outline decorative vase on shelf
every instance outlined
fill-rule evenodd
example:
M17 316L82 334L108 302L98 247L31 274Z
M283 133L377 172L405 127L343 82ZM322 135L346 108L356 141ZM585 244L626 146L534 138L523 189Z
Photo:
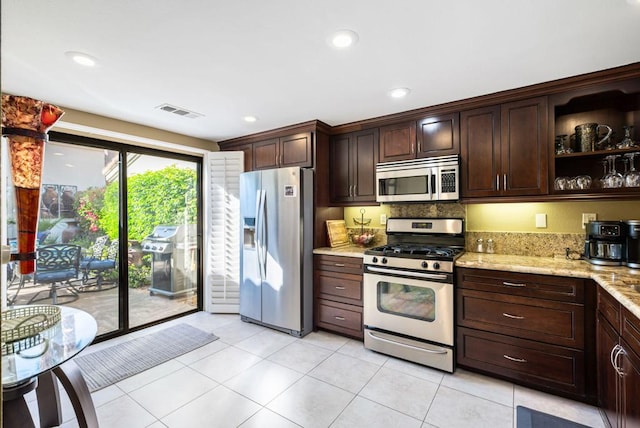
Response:
M36 255L35 248L39 208L41 181L44 156L45 144L48 139L47 131L57 122L64 113L61 109L45 102L22 96L2 95L2 135L6 137L8 141L12 178L13 184L15 189L18 233L18 253L12 254L11 259L19 262L21 274L29 274L34 272Z

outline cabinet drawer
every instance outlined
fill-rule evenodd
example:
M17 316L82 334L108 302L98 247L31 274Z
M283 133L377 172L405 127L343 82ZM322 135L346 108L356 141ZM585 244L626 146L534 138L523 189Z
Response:
M640 355L640 320L626 308L622 308L622 325L621 336L633 351L638 355Z
M621 321L620 303L604 289L598 285L597 298L597 305L598 311L602 313L605 318L616 330L620 331Z
M317 326L341 333L360 338L363 338L362 308L355 306L342 304L337 302L328 301L318 298L316 306L316 321Z
M317 270L315 273L315 280L314 285L317 289L320 298L325 298L340 297L357 301L358 302L347 302L362 305L362 275L344 274L329 271Z
M584 345L584 309L582 305L538 299L461 289L458 293L457 303L458 307L457 317L458 325L498 333L574 348L583 349Z
M456 278L458 287L483 291L497 292L507 294L578 303L584 303L584 279L574 278L500 271L463 268L458 268Z
M585 390L584 381L584 352L576 350L497 334L478 331L462 327L458 329L457 342L457 361L459 365L474 368L494 374L500 377L510 379L548 391L563 391L578 396L583 395Z
M363 258L337 256L325 255L315 255L314 258L315 269L354 274L358 275L362 275L363 271Z

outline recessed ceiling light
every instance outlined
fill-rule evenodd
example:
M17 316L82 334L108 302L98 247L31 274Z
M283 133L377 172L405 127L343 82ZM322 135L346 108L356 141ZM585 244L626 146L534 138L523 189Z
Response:
M339 30L333 33L332 33L329 40L331 45L332 46L339 49L344 49L349 47L355 44L359 39L357 33L351 30Z
M409 88L401 87L402 88L398 88L392 89L389 93L389 95L393 98L401 98L405 97L410 93L410 89Z
M56 156L64 156L64 154L60 152L54 152L53 155Z
M251 123L255 122L259 119L255 116L249 115L244 117L244 121Z
M72 59L76 63L83 66L88 67L93 67L97 65L97 60L90 55L80 52L73 51L65 52L65 55Z
M66 167L73 168L75 167L75 165L67 163L68 164L65 164Z

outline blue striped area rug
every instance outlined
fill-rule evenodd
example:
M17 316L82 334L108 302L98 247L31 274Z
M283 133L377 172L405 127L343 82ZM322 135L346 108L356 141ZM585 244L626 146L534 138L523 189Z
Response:
M90 391L93 392L108 386L212 342L219 338L213 334L205 332L195 327L183 323L125 342L114 345L108 348L74 358L73 360L79 367Z

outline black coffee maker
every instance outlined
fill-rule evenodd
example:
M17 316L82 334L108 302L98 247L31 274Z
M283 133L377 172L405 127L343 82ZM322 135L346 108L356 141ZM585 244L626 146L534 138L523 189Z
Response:
M623 265L626 257L626 231L621 221L591 221L586 224L585 257L586 261L596 265L611 265L609 266Z
M626 265L631 268L640 268L640 220L627 220L622 223L626 232Z

